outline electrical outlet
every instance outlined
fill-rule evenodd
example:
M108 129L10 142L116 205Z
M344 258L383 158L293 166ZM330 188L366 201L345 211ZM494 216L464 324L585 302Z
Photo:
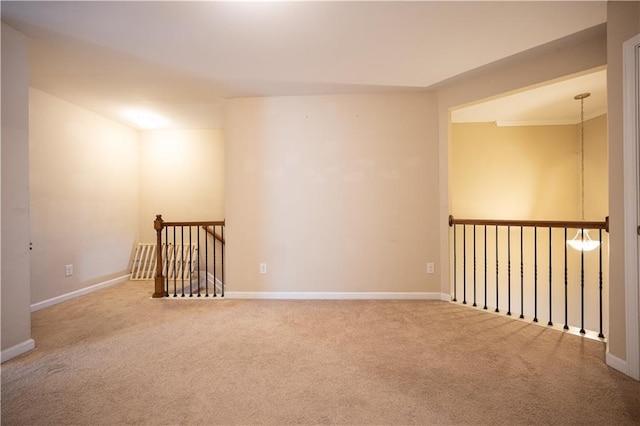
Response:
M434 263L430 262L428 263L427 264L427 273L430 274L434 274L435 272L435 267Z
M267 264L265 263L260 263L259 268L260 274L266 274L267 272Z
M69 265L65 265L65 277L69 277L73 275L73 264L67 264Z

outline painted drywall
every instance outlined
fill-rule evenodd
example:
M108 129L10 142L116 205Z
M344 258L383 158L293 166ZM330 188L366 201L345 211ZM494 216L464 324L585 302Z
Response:
M608 99L609 165L609 191L610 229L611 247L610 251L611 281L611 336L609 340L608 352L620 359L626 360L626 317L625 302L624 219L625 215L624 208L623 149L623 97L622 76L623 72L622 45L625 41L640 33L640 2L612 2L607 4L607 60L608 68L607 77Z
M33 246L31 257L31 302L36 303L90 286L128 273L130 260L139 228L138 131L32 88L29 92L29 166L31 213L31 231ZM68 263L73 265L73 275L65 278L65 267Z
M580 125L499 127L492 123L462 123L452 125L451 190L451 214L459 218L511 219L525 220L581 220L580 159ZM585 122L585 220L603 221L608 214L608 199L606 114Z
M430 292L439 290L439 270L429 276L426 272L427 261L439 264L438 187L437 111L435 97L430 94L405 95L359 95L234 99L227 102L225 123L226 147L227 291L288 292ZM267 264L267 274L258 273L261 261Z
M16 30L2 23L2 52L1 87L2 91L1 160L2 193L1 198L1 314L2 327L1 344L3 360L8 356L6 351L17 346L27 349L32 346L30 324L29 223L28 137L28 75L26 38ZM24 351L19 350L9 355L14 356Z
M584 129L585 145L585 173L584 177L585 215L585 220L602 220L609 215L609 170L608 147L608 138L607 115L603 115L586 121ZM576 130L578 136L580 131L578 127ZM579 157L577 160L579 166Z
M140 145L140 242L152 243L156 242L153 224L156 215L160 213L165 221L212 221L224 220L225 197L224 192L225 172L223 131L215 130L158 130L141 132Z
M575 178L578 167L576 151L576 134L574 126L498 127L492 123L466 123L452 125L451 192L451 213L454 217L463 218L560 220L579 219L579 181Z

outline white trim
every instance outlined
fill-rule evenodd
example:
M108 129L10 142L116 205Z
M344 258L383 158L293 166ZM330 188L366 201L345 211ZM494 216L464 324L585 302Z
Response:
M225 298L232 299L276 299L299 300L370 300L375 299L398 300L416 299L425 300L448 300L449 295L438 293L416 292L225 292Z
M626 374L640 381L640 296L638 266L638 238L637 234L638 218L638 171L640 167L638 163L638 118L640 103L638 92L640 88L636 86L639 56L640 34L623 43L623 137L624 199L625 273L626 349Z
M2 363L18 356L31 350L35 348L35 342L32 338L27 340L2 351L0 357L0 362Z
M85 295L110 286L129 280L130 275L128 274L123 276L119 277L81 289L55 297L50 299L35 303L31 305L31 313L59 303L81 296Z
M628 365L626 361L619 358L614 355L613 355L607 351L606 354L606 363L608 366L613 368L625 374L628 374Z

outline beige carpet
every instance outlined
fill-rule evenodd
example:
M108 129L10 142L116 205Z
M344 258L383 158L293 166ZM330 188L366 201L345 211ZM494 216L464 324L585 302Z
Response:
M151 282L129 282L33 313L33 334L37 349L2 365L2 425L244 424L613 424L640 424L640 384L604 365L604 344L445 302L425 301L239 301L151 300Z

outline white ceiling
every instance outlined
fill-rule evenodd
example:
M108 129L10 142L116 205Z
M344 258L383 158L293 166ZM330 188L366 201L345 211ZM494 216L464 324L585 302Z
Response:
M127 122L126 111L145 109L165 118L165 127L199 128L220 127L223 99L231 97L425 90L435 84L471 70L601 24L606 21L606 3L598 1L578 2L459 2L394 1L322 2L3 2L1 6L2 20L30 36L30 84L34 87L119 121ZM499 119L515 121L522 119L516 116Z

